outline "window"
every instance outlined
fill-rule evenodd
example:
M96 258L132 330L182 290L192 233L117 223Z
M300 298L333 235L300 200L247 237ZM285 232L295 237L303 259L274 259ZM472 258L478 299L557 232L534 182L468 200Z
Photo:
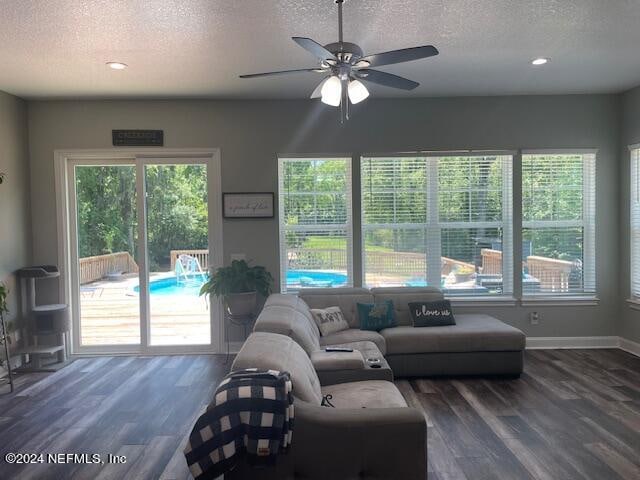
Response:
M635 300L640 300L640 148L632 148L631 153L631 173L630 204L630 227L631 237L630 241L631 253L631 297Z
M595 294L595 153L565 153L527 152L522 157L523 262L523 295L544 295Z
M352 268L351 175L351 158L279 158L279 219L280 237L281 291L294 290L307 287L337 287L353 285Z
M363 282L367 287L384 286L417 286L434 285L442 288L450 295L513 294L512 247L512 155L478 154L427 156L368 157L361 159L362 220L363 238Z

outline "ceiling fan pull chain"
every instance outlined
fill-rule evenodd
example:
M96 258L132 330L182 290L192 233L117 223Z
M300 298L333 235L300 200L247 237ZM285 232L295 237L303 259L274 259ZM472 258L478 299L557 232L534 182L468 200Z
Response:
M344 102L346 106L346 119L348 122L349 118L350 104L348 97L347 88L343 88ZM345 86L346 85L349 83L345 82Z

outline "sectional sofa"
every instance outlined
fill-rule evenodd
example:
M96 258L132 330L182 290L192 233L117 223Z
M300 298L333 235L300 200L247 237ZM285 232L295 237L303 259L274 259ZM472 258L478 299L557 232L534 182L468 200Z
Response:
M368 289L306 289L298 295L273 294L268 298L249 337L234 360L232 370L255 367L290 372L292 380L295 408L294 438L290 451L269 468L255 469L242 463L226 477L233 479L313 479L344 478L425 480L427 475L427 444L426 421L423 412L409 406L392 380L394 376L475 375L518 375L522 372L525 338L522 332L488 315L455 315L457 326L413 328L408 302L443 299L442 293L435 288ZM359 329L357 304L378 302L392 299L398 326L377 332ZM309 309L339 306L351 328L322 337ZM349 347L353 352L326 352L328 346ZM327 395L334 408L321 405ZM367 359L380 360L370 364Z
M409 302L442 300L444 296L438 288L359 288L303 289L298 296L278 294L270 295L256 322L254 331L271 332L291 337L308 353L321 379L333 382L363 379L378 379L391 380L388 369L372 369L366 364L359 366L335 354L331 360L323 350L326 346L346 346L362 352L362 358L384 357L396 377L416 377L462 375L495 375L518 376L522 373L525 336L521 331L493 317L483 314L455 314L456 325L436 327L414 327L408 307ZM381 302L387 300L393 301L397 326L379 332L360 330L356 304ZM326 336L321 336L309 309L339 306L351 328Z
M365 380L322 385L309 356L299 344L288 336L265 332L255 332L250 335L237 355L231 369L253 368L270 369L290 372L293 388L295 417L292 442L289 452L279 456L275 464L269 467L255 468L242 462L224 478L232 479L275 480L380 479L427 480L427 428L424 414L419 410L409 407L398 388L391 382L383 380ZM322 398L329 394L334 408L321 406Z

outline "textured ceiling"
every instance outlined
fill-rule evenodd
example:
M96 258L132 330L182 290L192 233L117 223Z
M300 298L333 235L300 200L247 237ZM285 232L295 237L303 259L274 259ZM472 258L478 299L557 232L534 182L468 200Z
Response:
M308 36L323 44L337 40L337 11L333 0L0 0L0 89L27 98L56 97L196 97L225 98L307 98L322 76L310 73L264 79L238 80L238 74L316 66L311 56L291 41L290 36ZM371 88L376 96L419 96L618 92L640 84L640 0L348 0L345 6L345 40L357 43L368 53L427 44L436 45L442 54L435 58L380 68L421 82L421 87L409 93L382 87ZM552 57L550 64L535 69L527 62L537 56ZM129 69L115 72L104 65L113 60L128 63Z

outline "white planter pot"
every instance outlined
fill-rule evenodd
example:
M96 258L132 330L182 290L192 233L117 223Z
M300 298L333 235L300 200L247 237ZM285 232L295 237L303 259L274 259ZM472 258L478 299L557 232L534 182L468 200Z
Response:
M253 291L253 292L231 294L225 297L226 306L229 312L233 316L248 316L254 312L257 302L257 292Z

